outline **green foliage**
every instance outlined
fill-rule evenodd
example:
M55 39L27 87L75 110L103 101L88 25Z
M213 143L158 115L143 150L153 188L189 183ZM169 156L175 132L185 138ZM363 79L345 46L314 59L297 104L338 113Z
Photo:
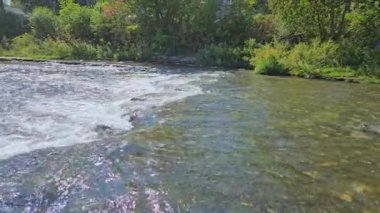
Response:
M58 20L62 28L64 34L69 38L88 40L93 40L93 35L92 30L90 25L91 23L92 10L88 7L83 7L78 4L74 3L67 3L59 12Z
M94 38L98 41L95 42L102 44L104 43L108 43L114 48L118 48L126 45L133 42L136 42L139 35L139 25L135 23L129 6L126 4L117 3L113 4L105 2L107 3L99 3L92 9L91 20L91 28L94 34Z
M346 38L348 38L355 42L361 46L372 47L376 45L380 38L380 2L375 0L370 0L356 4L352 11L347 14L347 20L348 24L347 29L348 34Z
M88 43L84 43L79 41L73 41L69 44L61 40L55 40L51 38L40 40L35 38L30 34L24 34L15 38L14 38L10 46L7 51L3 51L5 56L14 56L34 58L62 59L96 59L97 53L97 48Z
M287 55L287 46L283 44L277 42L272 45L270 44L264 45L254 51L253 56L250 62L255 68L255 72L260 74L277 75L287 75L289 74L288 70L284 65L282 61Z
M315 76L324 76L334 78L354 78L358 76L358 75L354 70L349 67L328 67L326 68L321 68L316 70L316 72L312 73Z
M289 75L289 73L288 71L283 64L279 62L279 60L272 55L268 56L270 57L260 60L258 60L255 68L255 72L259 74L272 75L276 75L280 76L285 75Z
M340 42L340 46L339 53L342 57L342 64L353 67L355 69L357 69L369 74L373 73L374 74L378 73L380 62L380 50L376 48L372 48L365 46L359 46L351 39L345 39Z
M58 24L57 19L53 11L47 8L41 7L36 7L38 8L34 9L32 14L30 17L30 22L31 32L34 37L39 39L43 39L51 37L56 37L59 30L58 28Z
M246 40L253 36L254 30L254 9L256 1L248 0L235 0L230 2L229 6L223 9L219 9L218 13L220 14L218 20L216 28L217 28L215 38L217 42L224 42L230 45L240 45Z
M256 37L254 38L261 43L271 42L278 33L278 27L274 16L270 14L265 14L259 13L253 17L253 28L252 37Z
M206 66L216 66L231 67L246 68L250 68L249 62L254 54L254 52L258 45L255 39L249 39L244 42L244 45L235 47L227 44L223 43L216 45L212 44L197 52L197 60L202 64Z
M294 0L270 0L269 3L270 7L274 12L283 28L285 34L289 34L289 36L298 36L302 39L306 39L318 37L322 40L338 40L343 37L346 31L347 19L346 17L350 10L351 6L356 0L338 0L332 1L310 0L292 1Z
M239 48L228 47L226 44L220 44L218 45L211 45L205 48L198 52L197 57L198 61L200 61L203 65L210 66L214 66L235 67L242 67L246 66L245 62L243 60L242 53L243 53L241 49Z
M314 40L309 43L300 43L292 47L278 42L262 46L254 51L254 55L250 62L255 68L255 72L260 74L275 75L292 75L310 78L341 78L354 77L358 75L351 68L342 66L339 62L341 57L338 53L339 46L333 42L322 42L318 40Z
M251 59L254 57L255 51L259 46L259 45L256 40L257 39L252 39L252 38L245 41L242 50L242 58L245 62L250 63Z
M231 1L209 0L161 0L157 1L147 0L98 0L95 5L89 6L78 0L57 0L29 1L13 0L14 4L29 10L36 8L29 17L31 33L17 37L12 41L2 45L4 50L2 54L55 58L107 59L118 60L144 60L153 55L195 55L202 64L210 66L245 67L248 61L257 73L275 75L295 75L305 77L315 77L328 78L368 76L375 79L380 77L379 65L380 61L379 41L380 37L380 3L376 0L340 0L332 1L310 0L237 0ZM20 20L20 14L16 17L4 10L0 3L0 37L15 37L25 32L23 25L25 18ZM54 9L40 8L41 5Z
M363 73L363 74L376 76L380 77L380 51L379 47L380 35L380 5L379 1L369 0L367 1L356 4L352 11L347 15L348 23L347 30L348 32L346 37L339 42L341 47L340 52L342 56L342 63L357 69Z
M43 42L39 40L34 38L31 34L24 34L13 39L8 51L5 51L5 55L10 56L30 57L33 58L67 58L62 56L68 56L70 51L68 45L61 43L57 43L50 39L48 39Z
M96 59L97 55L97 48L91 44L81 41L73 41L75 42L71 42L70 45L72 49L70 53L69 58L74 59Z
M293 75L301 75L310 73L315 72L321 68L332 67L339 67L339 57L337 51L339 46L331 41L327 42L322 42L318 40L314 40L309 43L300 43L294 46L289 52L286 57L283 61L284 65L290 70Z

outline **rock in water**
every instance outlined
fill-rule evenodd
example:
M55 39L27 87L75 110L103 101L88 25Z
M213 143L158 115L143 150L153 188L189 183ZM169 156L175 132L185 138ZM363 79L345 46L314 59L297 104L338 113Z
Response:
M95 130L98 133L103 135L106 134L108 135L112 133L113 132L112 128L106 125L100 124L101 125L96 125Z
M374 134L378 136L380 136L380 124L378 125L371 125L364 123L362 124L361 124L360 128L363 132L368 133Z
M129 123L130 122L132 122L138 118L138 115L136 111L134 112L130 115Z
M145 101L146 99L145 98L135 97L130 100L132 101Z

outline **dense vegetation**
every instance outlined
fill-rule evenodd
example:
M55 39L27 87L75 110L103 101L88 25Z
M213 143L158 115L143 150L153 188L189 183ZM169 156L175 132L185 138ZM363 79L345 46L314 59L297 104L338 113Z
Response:
M312 0L234 0L230 1L220 0L106 0L90 1L59 0L28 1L16 0L12 3L29 13L29 28L13 27L21 25L5 11L3 5L0 5L0 35L2 39L1 56L19 56L45 58L70 59L144 60L156 55L195 55L202 64L231 67L252 66L257 73L273 75L293 75L314 78L363 78L379 81L380 73L378 66L380 62L380 3L376 0L336 0L332 1Z

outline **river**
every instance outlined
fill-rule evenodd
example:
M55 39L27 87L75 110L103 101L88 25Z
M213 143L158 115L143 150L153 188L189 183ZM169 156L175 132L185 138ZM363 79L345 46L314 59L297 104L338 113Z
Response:
M57 63L3 62L0 67L0 212L270 212L377 212L380 208L380 139L378 135L361 131L361 124L378 124L380 120L380 86L288 78L259 76L247 71L228 71L132 64L110 64L70 65Z

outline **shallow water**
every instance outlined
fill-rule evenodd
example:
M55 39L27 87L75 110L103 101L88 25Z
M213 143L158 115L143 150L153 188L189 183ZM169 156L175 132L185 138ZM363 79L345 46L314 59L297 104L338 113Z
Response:
M265 77L243 71L227 72L213 72L184 68L137 66L95 66L21 63L0 64L0 160L0 212L166 212L377 212L380 207L380 140L377 135L361 132L360 127L361 123L376 124L380 122L380 89L379 85L350 84L289 78Z

